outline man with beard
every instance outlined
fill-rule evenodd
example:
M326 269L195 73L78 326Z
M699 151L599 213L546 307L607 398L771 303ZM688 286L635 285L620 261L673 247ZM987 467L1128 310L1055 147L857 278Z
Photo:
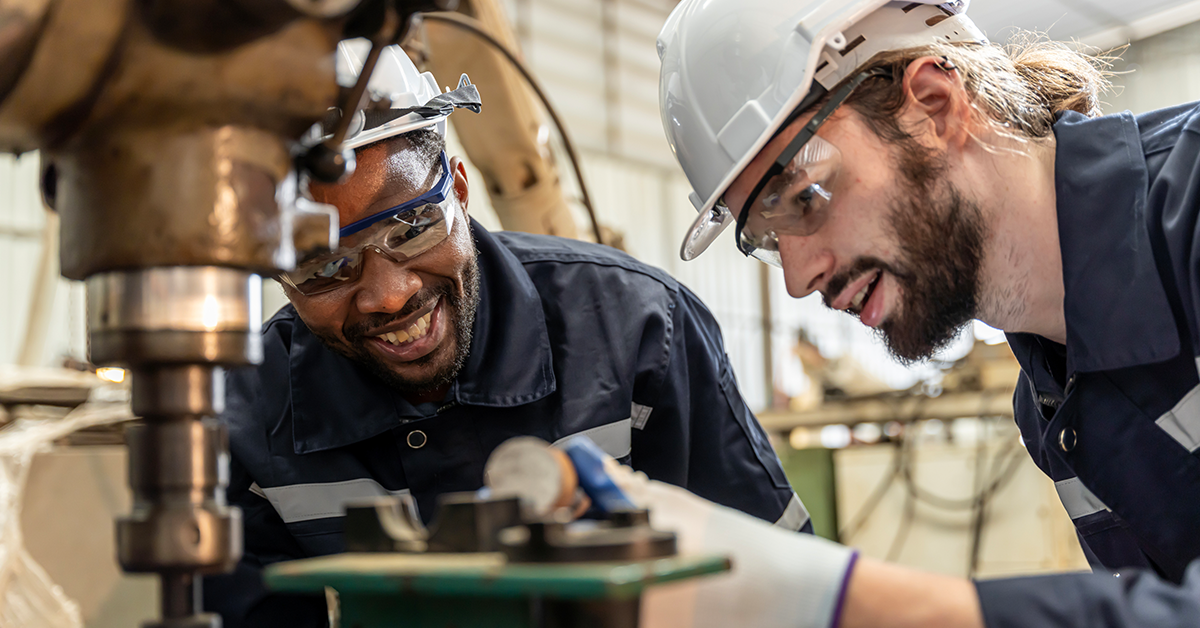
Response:
M392 104L391 110L368 109L343 147L356 150L357 169L342 184L309 183L311 199L336 208L341 226L338 251L305 259L279 278L291 303L265 324L263 364L229 375L226 385L232 459L228 500L241 508L245 525L245 555L235 574L206 581L207 607L221 610L226 627L324 625L325 599L267 594L261 584L260 568L274 562L344 551L342 516L348 500L390 493L409 503L427 524L434 518L439 494L480 489L489 453L512 436L535 436L552 443L585 433L609 454L659 480L675 484L793 532L812 528L763 431L740 396L714 319L692 293L663 273L608 247L545 236L489 232L467 217L469 191L464 164L444 153L444 119L454 107L478 108L478 94L465 78L456 90L440 95L431 74L420 75L401 49L386 48L369 84L374 100L385 94ZM365 50L344 42L339 48L339 81L354 84Z
M696 618L678 625L1100 627L1200 625L1200 285L1196 259L1197 218L1200 213L1200 106L1196 102L1142 115L1099 116L1098 97L1109 87L1103 61L1068 46L1035 40L1006 49L990 43L965 14L967 2L856 0L684 0L672 13L658 40L662 118L669 141L692 186L700 215L683 243L682 258L695 258L730 224L740 251L782 268L789 293L796 298L820 291L828 307L847 311L878 332L901 361L927 359L975 317L1004 330L1022 368L1014 415L1033 460L1054 482L1097 575L1073 575L977 583L920 573L856 557L853 551L815 539L781 537L732 512L652 481L641 489L660 522L684 531L685 546L733 553L736 579L702 584L671 615ZM755 594L755 612L737 604L749 590Z

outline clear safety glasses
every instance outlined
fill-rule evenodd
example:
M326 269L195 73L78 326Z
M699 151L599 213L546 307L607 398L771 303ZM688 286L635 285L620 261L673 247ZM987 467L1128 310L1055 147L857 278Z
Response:
M841 164L841 154L835 146L815 134L818 129L864 80L873 76L891 76L889 71L877 69L858 74L832 94L829 100L787 145L755 187L737 217L735 236L737 246L743 253L773 266L782 267L778 238L783 235L810 236L817 232L829 217L833 189Z
M447 239L453 228L455 209L447 202L452 193L453 177L444 151L441 155L442 177L430 190L413 199L348 225L339 231L339 249L300 262L295 270L281 274L281 280L306 296L328 292L351 284L358 279L367 253L372 250L398 263L403 263L429 250Z

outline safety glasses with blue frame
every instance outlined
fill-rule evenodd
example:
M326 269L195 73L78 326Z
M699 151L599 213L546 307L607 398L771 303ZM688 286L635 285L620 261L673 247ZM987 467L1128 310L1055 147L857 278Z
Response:
M453 228L455 209L448 200L452 197L453 176L445 151L440 154L441 177L428 191L412 199L347 225L339 230L339 245L336 250L301 261L294 270L282 274L279 279L306 297L332 291L351 285L360 277L367 252L372 250L398 263L407 262L446 240Z

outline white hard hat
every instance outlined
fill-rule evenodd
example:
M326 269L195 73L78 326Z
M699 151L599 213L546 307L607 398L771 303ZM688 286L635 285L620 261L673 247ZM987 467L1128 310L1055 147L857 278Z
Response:
M366 95L370 102L387 103L385 110L370 106L356 113L341 149L352 149L425 127L434 126L439 134L445 135L445 119L457 106L479 112L480 105L478 93L465 74L461 77L458 88L442 93L432 73L419 71L405 52L397 44L383 48L368 82ZM357 80L371 47L370 40L360 38L341 41L337 47L336 68L337 83L349 89ZM325 125L317 124L305 141L315 143L324 140L330 132L329 126L341 115L336 112Z
M703 252L732 220L729 210L717 204L720 196L808 96L810 102L848 77L879 52L915 47L938 41L987 43L986 37L965 15L968 1L919 0L907 2L875 0L684 0L672 11L656 42L662 64L660 76L660 109L666 137L693 190L689 197L700 213L681 246L681 258L689 261Z

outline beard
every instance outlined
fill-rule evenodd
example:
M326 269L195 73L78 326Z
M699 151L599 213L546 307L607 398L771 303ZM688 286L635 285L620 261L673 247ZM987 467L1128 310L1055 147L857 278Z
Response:
M872 257L860 258L848 269L831 280L828 294L837 294L852 280L871 270L880 269L892 275L901 287L903 296L897 312L882 323L877 331L891 354L902 363L909 364L929 358L949 344L976 315L980 294L980 277L987 229L978 205L965 198L955 186L943 178L948 164L912 140L902 142L895 153L899 166L901 185L889 207L887 227L899 249L899 260L893 264Z
M344 341L317 333L318 338L327 346L345 357L362 365L387 385L402 395L423 395L437 390L453 382L463 367L470 353L474 322L479 302L479 266L472 239L472 250L456 273L460 278L461 290L451 281L422 289L411 298L400 311L393 314L377 314L342 329ZM450 326L449 344L438 347L428 354L404 364L420 368L427 367L427 374L419 378L401 376L390 364L368 349L370 338L368 332L404 318L436 302L442 298L443 315Z

